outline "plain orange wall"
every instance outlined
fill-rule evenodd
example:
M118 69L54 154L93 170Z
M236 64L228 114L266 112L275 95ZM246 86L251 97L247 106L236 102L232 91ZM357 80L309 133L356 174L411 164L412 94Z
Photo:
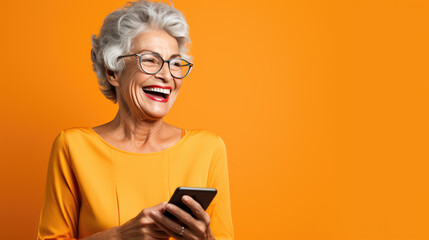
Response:
M190 26L195 69L184 82L180 95L166 121L180 127L209 129L221 135L227 145L229 161L233 219L237 240L279 239L351 239L389 239L418 240L429 239L429 34L429 1L405 0L367 0L225 1L174 0L175 7L184 13ZM0 234L2 239L32 239L42 203L48 158L52 141L61 129L79 126L94 126L112 120L118 107L105 99L99 91L90 60L90 35L98 32L105 16L126 2L113 0L41 1L4 1L0 9L1 39L1 103Z

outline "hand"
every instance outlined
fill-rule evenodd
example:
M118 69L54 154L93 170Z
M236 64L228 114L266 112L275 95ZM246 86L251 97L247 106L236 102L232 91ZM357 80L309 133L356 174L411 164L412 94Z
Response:
M156 206L144 209L134 218L120 226L116 230L116 239L121 239L131 240L136 239L143 240L165 240L169 238L168 234L157 226L150 213L153 211L158 213L162 215L167 204L166 202L162 202Z
M173 204L166 204L166 210L171 213L179 219L185 226L165 216L158 211L154 211L150 212L150 215L155 222L158 227L166 232L171 236L178 240L213 240L215 239L211 231L209 226L210 222L210 217L201 206L200 204L190 197L186 195L182 197L182 202L188 206L192 211L196 218L191 215L180 208ZM182 227L184 227L184 231L182 231Z

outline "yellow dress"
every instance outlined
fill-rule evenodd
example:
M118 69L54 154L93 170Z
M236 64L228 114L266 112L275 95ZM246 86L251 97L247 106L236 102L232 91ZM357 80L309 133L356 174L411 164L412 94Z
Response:
M121 225L137 215L142 209L156 205L163 201L168 201L176 188L180 186L215 188L219 191L206 211L211 217L210 227L217 240L230 240L234 239L230 205L229 180L225 145L220 137L213 133L203 130L190 130L173 146L160 152L148 153L134 153L121 150L109 144L91 128L73 128L61 132L54 141L48 167L45 195L36 234L36 240L59 239L75 239L82 238L113 227Z

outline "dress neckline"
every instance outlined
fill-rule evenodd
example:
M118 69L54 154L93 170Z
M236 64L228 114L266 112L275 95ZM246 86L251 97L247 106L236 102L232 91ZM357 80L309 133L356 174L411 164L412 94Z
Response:
M184 143L189 136L191 131L186 129L182 129L181 139L173 145L167 148L160 151L148 153L141 153L125 151L125 150L118 148L114 146L109 143L103 138L91 127L89 127L90 132L94 135L103 143L108 147L119 152L120 152L131 155L146 156L155 155L165 153L171 151Z

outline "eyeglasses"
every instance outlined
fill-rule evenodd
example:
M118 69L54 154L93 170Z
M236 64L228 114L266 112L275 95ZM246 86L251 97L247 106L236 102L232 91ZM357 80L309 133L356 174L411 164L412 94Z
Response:
M169 70L171 75L175 78L181 79L187 76L190 72L193 66L193 64L184 59L178 58L173 59L169 60L164 60L159 54L155 53L146 53L142 54L132 54L119 56L118 59L125 57L134 56L139 56L139 65L142 71L148 74L153 75L161 71L166 61L168 64Z

